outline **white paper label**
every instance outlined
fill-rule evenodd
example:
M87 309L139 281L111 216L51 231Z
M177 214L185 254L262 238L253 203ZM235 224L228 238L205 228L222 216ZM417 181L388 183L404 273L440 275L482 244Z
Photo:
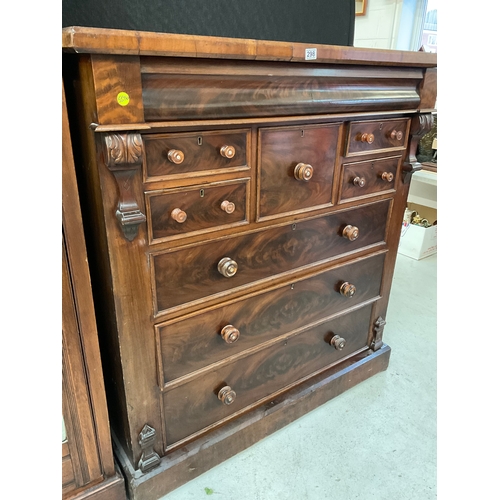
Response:
M313 60L317 59L317 49L315 48L308 48L306 49L305 50L305 60Z

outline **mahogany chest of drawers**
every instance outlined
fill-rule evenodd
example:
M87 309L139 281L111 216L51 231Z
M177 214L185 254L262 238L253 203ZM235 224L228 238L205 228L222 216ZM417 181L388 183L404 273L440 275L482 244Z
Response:
M387 368L391 349L381 340L411 173L420 168L414 154L420 137L430 128L436 93L436 55L325 46L67 27L63 32L64 78L72 96L72 124L107 391L115 449L132 499L156 499L370 376Z

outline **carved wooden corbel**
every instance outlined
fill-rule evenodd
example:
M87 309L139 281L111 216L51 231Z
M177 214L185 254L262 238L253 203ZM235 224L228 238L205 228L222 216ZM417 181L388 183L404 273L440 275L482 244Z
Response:
M403 183L408 184L411 180L411 176L417 171L421 170L422 168L416 157L417 147L422 137L431 130L434 120L432 113L427 113L423 114L418 114L413 117L410 127L410 146L408 152L408 156L402 167L403 175Z
M140 170L142 166L143 152L143 146L141 134L135 133L112 133L105 135L105 159L106 165L113 174L117 183L119 190L119 196L118 207L116 211L116 215L125 237L131 242L137 235L139 224L146 222L146 217L140 210L135 197L135 194L132 189L133 178Z
M155 429L150 426L146 424L143 428L139 436L139 444L143 452L139 461L138 466L143 473L148 471L155 467L159 464L161 460L158 454L153 449L156 437L156 433Z
M382 338L383 332L386 322L380 315L374 325L373 332L374 330L374 336L372 341L371 348L374 351L376 351L382 347L383 343Z

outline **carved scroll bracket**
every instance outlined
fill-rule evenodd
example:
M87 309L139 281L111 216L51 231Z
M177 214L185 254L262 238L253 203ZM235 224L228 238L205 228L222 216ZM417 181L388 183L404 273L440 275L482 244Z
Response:
M371 348L374 351L376 351L382 347L383 343L382 338L383 332L386 322L380 315L374 325L373 332L374 330L374 336L372 341Z
M432 113L425 113L423 114L418 114L412 119L410 131L410 144L408 152L408 156L404 163L402 168L403 178L403 184L409 184L411 180L411 176L416 172L423 168L416 158L416 154L419 142L423 136L431 130L434 120Z
M139 444L143 452L139 461L138 466L143 473L144 473L160 464L161 459L158 454L153 449L156 437L156 433L155 429L150 426L146 424L143 428L139 436Z
M146 221L146 216L141 212L132 189L133 181L134 176L138 174L142 166L143 154L143 146L141 134L135 133L113 133L111 134L105 134L105 161L106 165L113 174L117 183L119 190L119 196L118 207L116 211L116 215L126 239L132 241L137 235L139 225Z

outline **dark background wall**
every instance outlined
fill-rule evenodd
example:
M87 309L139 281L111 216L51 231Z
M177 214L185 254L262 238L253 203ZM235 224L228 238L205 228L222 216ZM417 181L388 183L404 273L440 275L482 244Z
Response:
M354 0L141 0L62 0L62 27L79 26L122 29L243 38L352 46L354 37Z

